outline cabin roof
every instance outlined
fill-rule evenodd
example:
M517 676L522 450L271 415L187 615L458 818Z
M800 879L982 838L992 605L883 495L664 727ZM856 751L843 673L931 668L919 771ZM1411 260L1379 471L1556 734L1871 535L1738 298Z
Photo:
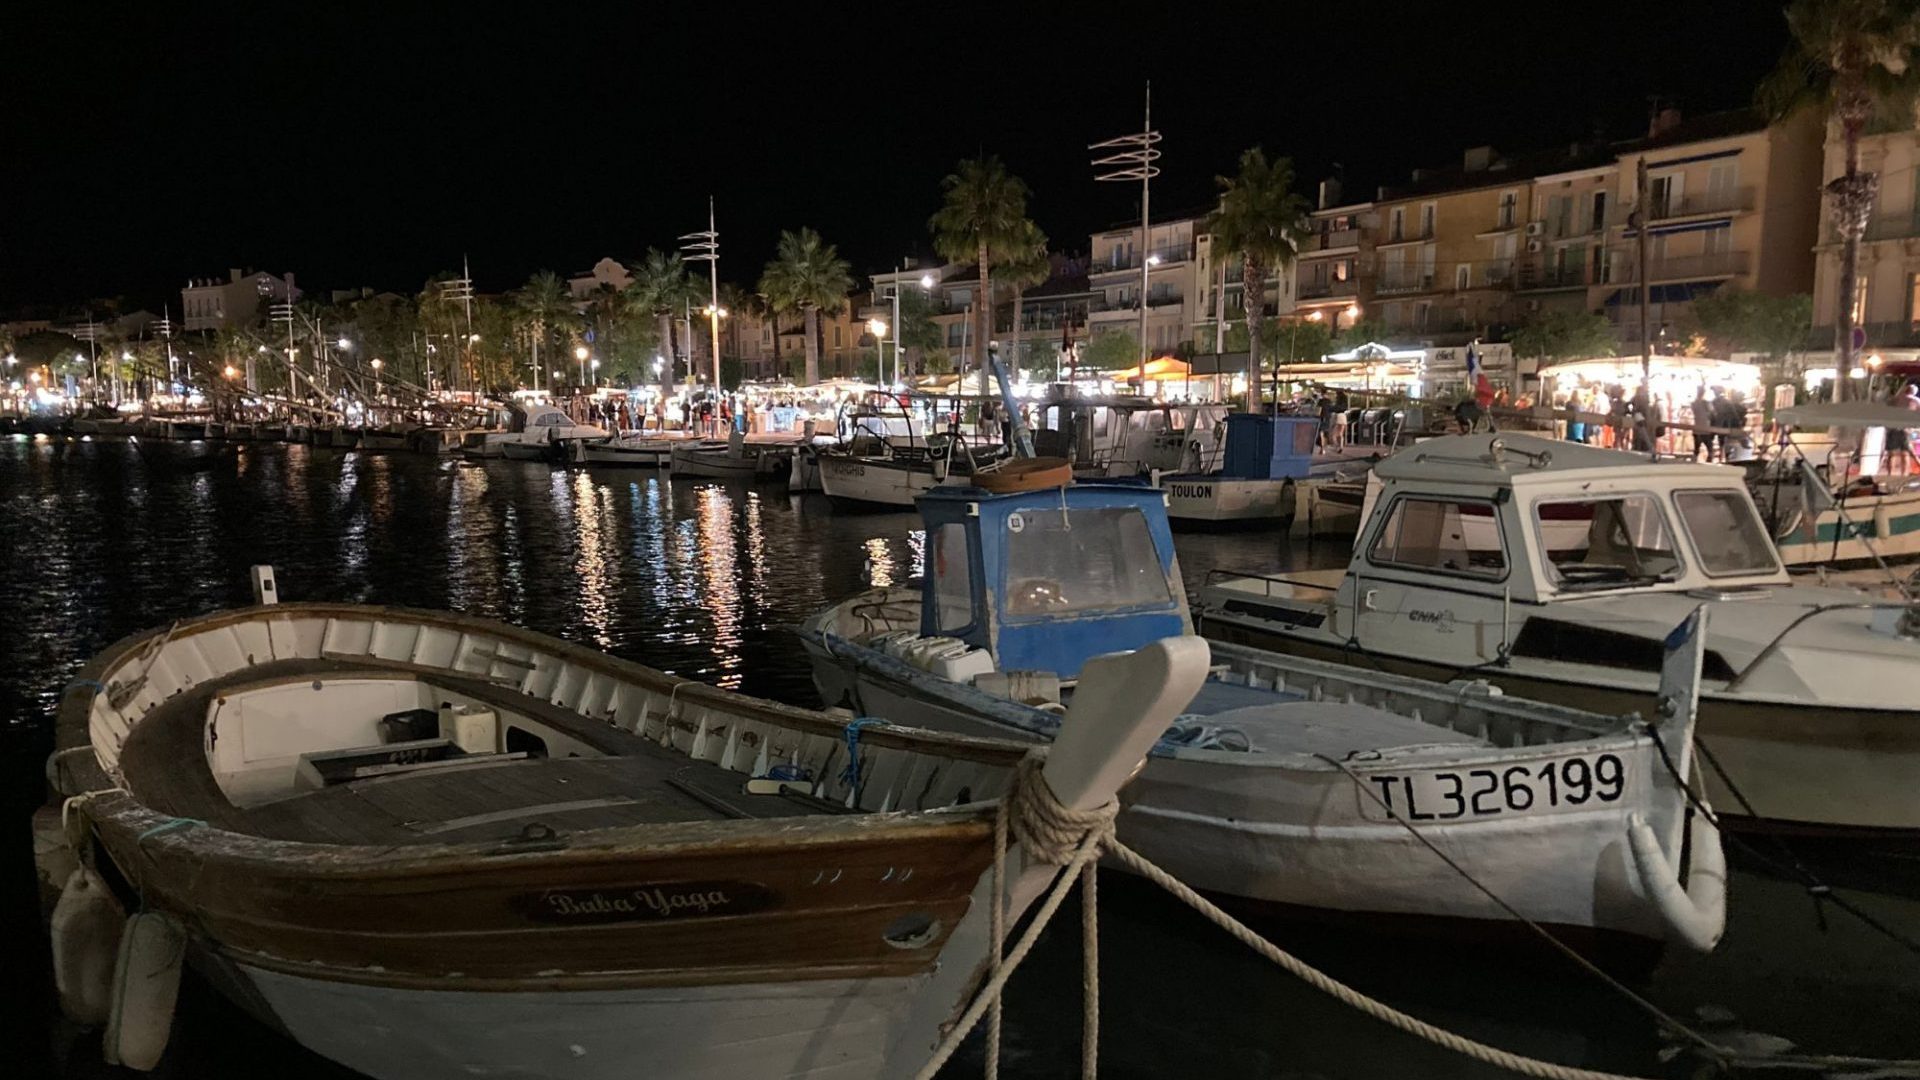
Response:
M1646 474L1651 466L1646 455L1590 446L1520 433L1496 433L1441 437L1421 442L1382 461L1374 470L1383 480L1521 487L1557 483L1577 478L1608 478ZM1718 485L1739 481L1739 470L1724 466L1677 462L1657 465L1660 476L1672 480L1691 477Z

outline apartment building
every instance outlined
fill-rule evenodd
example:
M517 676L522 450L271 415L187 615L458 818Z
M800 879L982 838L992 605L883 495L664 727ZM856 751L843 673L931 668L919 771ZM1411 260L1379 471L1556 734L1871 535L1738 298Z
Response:
M1333 178L1320 183L1315 211L1309 215L1309 235L1296 256L1290 302L1297 317L1322 319L1335 329L1364 317L1372 305L1372 266L1378 221L1371 202L1342 204L1342 184Z
M1187 213L1152 223L1144 237L1140 225L1121 225L1092 235L1086 273L1092 297L1088 314L1089 337L1120 331L1141 335L1142 271L1145 267L1145 350L1151 355L1171 354L1191 341L1202 314L1203 287L1197 263L1196 234L1202 232L1203 213Z
M1692 300L1718 289L1733 288L1777 296L1810 292L1815 286L1813 250L1819 238L1822 138L1820 121L1811 109L1776 125L1750 109L1685 119L1675 110L1664 110L1654 119L1647 137L1616 147L1605 261L1587 263L1587 308L1605 313L1628 351L1639 348L1638 234L1630 220L1637 197L1637 170L1644 159L1648 172L1646 284L1651 332L1670 339L1690 331Z
M1878 174L1880 182L1876 205L1860 250L1856 285L1855 324L1865 331L1865 353L1910 361L1920 349L1920 130L1910 128L1872 132L1861 138L1860 169ZM1821 347L1830 347L1838 309L1841 245L1823 206L1819 223L1819 242L1815 252L1815 339ZM1844 173L1844 147L1834 129L1826 137L1822 180L1831 181Z
M267 307L291 299L297 302L303 293L294 285L294 276L290 273L282 277L262 272L248 272L234 267L225 281L214 278L190 280L182 290L183 328L188 331L214 330L226 325L244 326L253 324L265 316Z

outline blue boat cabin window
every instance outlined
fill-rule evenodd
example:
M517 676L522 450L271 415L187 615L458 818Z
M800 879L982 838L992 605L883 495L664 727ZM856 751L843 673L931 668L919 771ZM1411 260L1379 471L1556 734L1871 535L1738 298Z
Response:
M1032 510L1008 516L1006 541L1006 613L1011 617L1049 616L1103 610L1168 605L1172 599L1166 575L1143 513L1136 507Z
M936 629L942 633L952 633L969 627L973 621L972 563L969 552L966 526L960 523L948 523L933 531L931 560L938 617Z
M1491 503L1466 500L1404 497L1393 502L1388 516L1367 554L1374 565L1410 567L1428 571L1497 580L1507 575L1507 563L1496 509Z

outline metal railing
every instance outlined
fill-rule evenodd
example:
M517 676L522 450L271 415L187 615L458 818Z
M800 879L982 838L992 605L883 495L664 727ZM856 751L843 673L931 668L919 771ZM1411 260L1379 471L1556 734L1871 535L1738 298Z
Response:
M1423 268L1391 268L1382 270L1376 281L1375 292L1379 295L1391 295L1435 290L1436 276L1435 270Z
M1747 273L1750 265L1750 253L1745 251L1727 251L1684 256L1671 256L1650 261L1647 280L1655 283L1682 279L1733 276ZM1630 272L1625 279L1630 282L1635 278Z
M1545 265L1524 263L1520 266L1517 287L1522 290L1537 290L1583 287L1588 283L1589 270L1584 264L1561 265Z
M1304 299L1310 299L1357 295L1357 281L1350 278L1346 280L1331 280L1323 281L1301 280L1297 286L1297 296Z
M1749 186L1729 190L1686 193L1677 198L1650 198L1649 220L1658 221L1681 217L1709 214L1747 211L1754 207L1755 189Z
M1303 244L1301 250L1305 252L1324 251L1357 246L1361 235L1360 230L1355 228L1315 233Z
M1194 257L1195 245L1189 242L1154 249L1143 254L1136 252L1128 255L1112 256L1104 260L1095 260L1089 264L1088 273L1095 274L1131 270L1137 270L1141 267L1143 258L1159 260L1159 265L1188 261Z

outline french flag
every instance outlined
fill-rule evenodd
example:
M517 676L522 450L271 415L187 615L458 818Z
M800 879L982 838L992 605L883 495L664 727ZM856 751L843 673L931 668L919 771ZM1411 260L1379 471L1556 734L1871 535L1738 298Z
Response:
M1490 407L1494 398L1494 391L1484 372L1474 344L1470 343L1467 349L1465 360L1468 379L1472 386L1475 399L1482 408Z

